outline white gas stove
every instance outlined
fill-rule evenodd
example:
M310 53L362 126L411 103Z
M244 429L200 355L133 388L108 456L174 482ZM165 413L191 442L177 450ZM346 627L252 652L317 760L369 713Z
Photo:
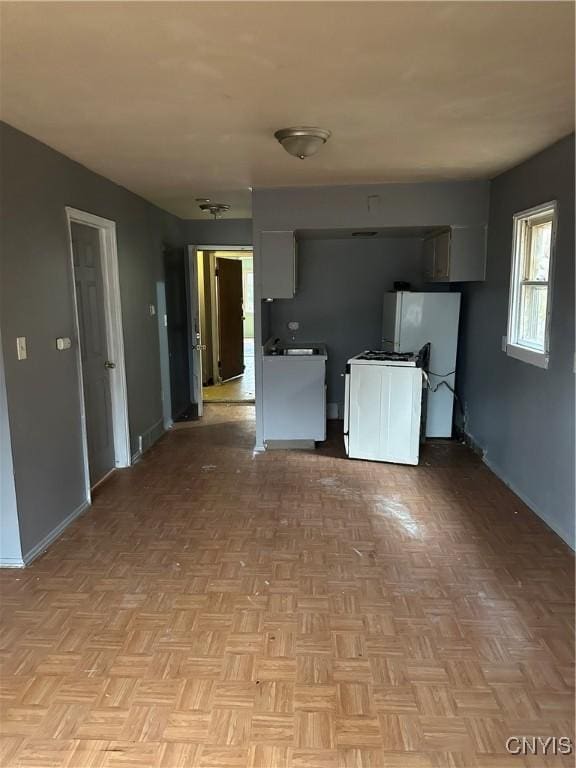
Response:
M422 372L428 367L429 345L416 352L401 353L367 350L349 360L346 368L344 420L344 437L347 455L352 458L418 465L421 434L425 377Z

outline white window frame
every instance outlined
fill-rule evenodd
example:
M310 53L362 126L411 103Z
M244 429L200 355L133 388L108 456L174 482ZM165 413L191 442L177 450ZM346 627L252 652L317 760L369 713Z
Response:
M553 289L554 260L557 225L557 201L554 200L514 214L513 221L512 256L506 352L509 356L542 368L548 368L549 362L549 344ZM524 222L539 217L549 212L552 214L552 224L548 280L546 284L548 289L544 343L544 350L537 350L518 342L518 338L521 285L528 284L522 277L521 271L524 264L524 245L523 238ZM543 284L542 280L537 284Z

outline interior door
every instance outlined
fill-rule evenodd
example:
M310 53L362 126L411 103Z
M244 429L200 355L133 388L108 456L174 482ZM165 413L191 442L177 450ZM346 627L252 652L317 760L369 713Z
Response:
M199 273L198 262L198 251L194 246L188 246L189 276L189 315L191 339L192 371L192 401L195 405L198 417L203 416L203 353L206 349L202 339L200 315Z
M220 357L220 376L223 381L240 375L244 372L243 327L242 270L242 261L236 259L216 258L216 266L218 297L218 325Z
M176 421L180 421L190 416L191 408L190 385L189 346L189 331L186 262L185 254L183 249L165 249L164 257L167 328L168 341L172 419Z
M110 382L110 367L114 363L108 359L102 268L102 258L99 229L72 221L71 227L75 288L78 313L84 401L86 420L89 474L91 488L115 467L115 459Z

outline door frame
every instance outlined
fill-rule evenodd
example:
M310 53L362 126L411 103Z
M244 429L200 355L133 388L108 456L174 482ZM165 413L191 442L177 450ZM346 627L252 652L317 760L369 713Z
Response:
M248 251L253 253L253 245L206 245L202 244L196 245L188 244L189 264L189 279L190 311L196 302L199 306L198 261L198 252L206 251L210 252L210 281L212 296L211 328L212 342L213 370L219 375L218 363L219 355L219 348L217 306L217 289L215 277L216 257L214 251L236 251L241 252ZM200 394L198 406L198 417L202 417L203 409L201 355L194 355L192 365L200 358L200 369L199 373L200 387ZM192 330L193 321L192 312L190 312L190 321ZM216 375L214 379L216 384Z
M97 229L99 233L100 253L103 284L103 297L107 347L109 358L115 362L115 368L109 371L115 468L131 466L130 435L128 417L127 392L121 303L115 222L78 209L65 206L68 233L74 320L76 339L75 351L77 365L86 497L86 501L91 501L86 414L81 353L80 348L80 330L74 270L74 260L71 224L78 223Z

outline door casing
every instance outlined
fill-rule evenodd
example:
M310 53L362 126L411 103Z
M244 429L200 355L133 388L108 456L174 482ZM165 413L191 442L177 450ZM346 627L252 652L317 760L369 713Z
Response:
M74 277L74 261L71 226L73 222L96 228L99 232L101 266L103 281L103 291L106 338L109 358L114 362L116 367L109 372L115 464L116 468L131 466L131 460L123 334L115 222L71 207L65 208L69 244L69 260L70 280L72 288L74 321L76 342L74 346L77 365L85 487L86 501L91 501L86 414L84 395L82 364L79 344L80 330L77 300Z
M217 304L215 273L216 262L215 251L224 251L253 252L253 245L207 245L188 245L189 264L190 325L194 332L195 313L199 312L198 256L198 251L205 251L210 252L210 282L213 293L212 300L212 305L216 310ZM193 370L192 375L193 379L192 396L197 399L198 417L202 415L203 411L202 390L202 364L201 353L194 350L191 357ZM212 311L212 333L213 371L218 372L218 358L219 360L217 311ZM201 337L197 342L202 344ZM190 336L194 340L194 333ZM196 382L200 382L199 389Z

